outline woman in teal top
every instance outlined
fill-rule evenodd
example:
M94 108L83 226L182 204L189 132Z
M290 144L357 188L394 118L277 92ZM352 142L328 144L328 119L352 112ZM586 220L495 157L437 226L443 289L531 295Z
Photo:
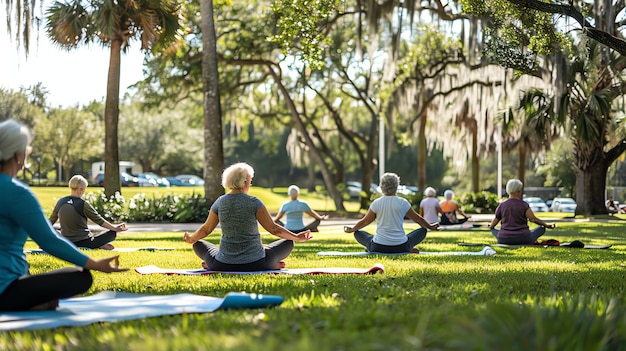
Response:
M92 281L90 270L96 270L108 273L128 270L119 267L118 256L97 260L91 259L55 231L46 217L37 199L27 186L15 179L16 174L22 169L30 149L31 133L27 127L10 119L0 123L0 311L21 311L35 309L55 309L58 305L58 299L65 298L86 292L91 287ZM24 254L24 245L29 236L44 250L54 256L74 264L79 267L69 267L37 275L29 275L29 267Z

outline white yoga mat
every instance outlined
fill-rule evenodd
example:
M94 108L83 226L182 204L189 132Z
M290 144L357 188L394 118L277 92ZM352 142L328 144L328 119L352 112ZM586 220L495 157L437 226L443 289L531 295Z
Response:
M418 255L454 255L459 256L464 255L487 256L492 256L496 254L495 250L488 246L484 246L481 251L458 251L436 252L428 252L420 251ZM414 253L392 253L370 252L361 251L357 252L328 251L327 251L317 253L318 256L356 256L379 255L393 256L404 255L417 255Z
M440 230L459 230L476 229L481 227L481 225L476 223L467 222L459 224L441 225L439 227Z
M222 298L189 294L163 295L145 295L106 291L90 296L59 300L59 309L52 311L0 312L0 331L44 329L62 327L87 325L98 322L114 322L126 320L140 319L149 317L187 313L202 313L213 312L219 309L229 309L256 308L280 305L283 301L283 296L249 294L243 293L229 293L226 297Z
M339 267L317 268L297 268L274 270L243 272L219 271L200 269L174 269L162 268L153 265L140 267L136 268L135 271L140 274L157 274L180 275L199 275L222 274L237 274L241 275L258 274L275 274L288 275L311 274L365 274L384 273L384 266L378 263L373 266L368 268L353 268Z

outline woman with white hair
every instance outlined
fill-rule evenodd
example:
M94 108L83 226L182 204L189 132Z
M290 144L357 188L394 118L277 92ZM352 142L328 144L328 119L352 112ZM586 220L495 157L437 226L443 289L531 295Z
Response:
M495 212L495 216L489 226L493 235L497 238L497 242L501 244L519 245L522 244L534 244L537 239L544 234L546 228L555 228L555 223L549 224L542 220L536 217L529 205L523 199L523 183L517 179L510 179L506 185L506 191L509 195L508 199L498 205ZM528 221L531 221L539 226L530 231ZM499 231L494 227L501 222Z
M311 208L306 202L299 199L300 191L299 187L295 185L290 185L288 189L288 194L291 200L282 204L277 214L274 218L274 220L277 224L282 225L280 219L284 216L286 216L286 220L284 226L286 228L293 232L299 232L307 230L314 232L318 231L318 227L321 221L327 219L329 215L321 215ZM305 213L314 218L314 221L305 226L304 224L303 217L304 213Z
M56 232L46 217L36 197L27 186L15 179L16 175L23 167L30 149L32 137L29 128L14 120L10 119L0 122L0 243L0 311L23 311L37 309L56 309L59 299L84 293L91 287L93 280L90 270L95 270L107 273L129 270L119 267L118 256L95 260L82 253L69 241ZM49 254L78 266L64 268L36 275L30 275L29 266L24 254L24 244L29 237Z
M266 206L256 197L248 195L254 173L253 167L245 163L237 163L227 168L222 175L222 186L230 191L220 197L212 204L206 222L191 235L185 232L183 238L185 242L192 244L195 254L203 260L202 264L203 268L219 271L253 271L270 270L284 268L285 264L282 260L290 254L294 246L294 241L302 242L311 239L310 231L303 231L296 234L274 222ZM270 233L281 238L264 247L261 238L258 226L259 224ZM222 234L219 247L203 239L213 232L219 223L221 226Z
M94 208L90 203L82 198L88 185L87 179L80 175L75 175L69 180L70 195L59 199L51 214L49 220L54 225L59 219L61 227L61 233L78 247L81 247L94 249L99 248L109 250L115 249L111 242L115 240L117 232L126 231L127 227L125 223L117 224L112 224L104 219ZM88 219L109 231L95 235L91 232L88 226Z
M439 200L435 197L436 193L435 189L431 187L427 187L424 191L425 198L420 202L420 215L424 217L425 220L431 223L439 222L439 215L443 215L443 212L439 204Z
M456 201L453 200L454 192L448 189L444 193L444 201L441 201L439 205L443 212L440 223L442 225L448 225L461 224L466 222L470 217L465 214L459 207ZM458 218L457 214L463 217L464 218Z
M370 252L395 253L420 252L413 247L423 241L426 236L427 229L437 230L439 225L436 221L431 224L415 211L406 199L396 196L397 189L399 184L399 177L394 173L384 173L380 181L380 186L383 196L374 200L365 216L353 226L344 226L345 233L354 233L355 239ZM403 225L405 216L421 226L408 234L404 231ZM360 230L373 222L375 219L377 224L376 235Z

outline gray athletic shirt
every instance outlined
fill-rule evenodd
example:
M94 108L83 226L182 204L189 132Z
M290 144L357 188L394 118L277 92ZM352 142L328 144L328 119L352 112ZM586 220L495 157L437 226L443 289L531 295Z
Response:
M265 252L260 235L256 216L257 210L264 205L258 198L242 193L226 194L219 197L211 207L211 210L218 215L222 231L219 249L216 258L219 262L230 264L243 264L257 261L265 257Z
M88 226L87 218L100 226L106 221L93 207L90 203L79 197L73 196L67 196L60 199L57 203L49 219L53 225L59 219L61 226L61 233L72 242L75 242L91 238L92 234Z

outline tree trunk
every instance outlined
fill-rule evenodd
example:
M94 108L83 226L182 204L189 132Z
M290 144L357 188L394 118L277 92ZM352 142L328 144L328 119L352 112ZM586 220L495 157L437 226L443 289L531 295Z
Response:
M121 50L122 40L118 38L111 42L110 58L107 82L107 94L105 104L105 112L104 116L105 124L105 150L104 189L104 193L107 198L112 197L117 192L121 192L119 161L118 129L119 115L119 98L120 82Z
M427 142L426 138L425 133L427 118L427 113L423 113L420 117L418 134L417 147L417 181L418 189L422 190L426 188L427 170Z
M518 172L518 179L524 183L525 183L525 172L526 168L527 150L525 143L521 142L520 141L518 149L519 153Z
M309 192L310 193L315 192L315 170L314 163L309 161L307 168L308 172L307 177L307 188Z
M478 144L477 123L475 119L470 127L472 140L471 159L472 186L472 192L480 192L480 183L479 179L480 175L479 165L479 161L478 154L479 156Z
M212 0L201 0L201 11L202 49L202 67L204 123L204 153L205 159L203 177L205 181L205 197L212 202L225 192L221 184L221 176L224 166L221 110L219 88L219 79L213 6Z
M362 175L362 186L361 193L365 192L368 195L364 199L361 195L360 204L360 209L366 209L369 207L372 193L371 188L372 181L377 164L376 159L379 143L385 143L385 140L379 140L379 128L380 124L379 121L382 117L375 111L379 111L379 109L368 108L371 115L371 120L368 138L369 142L365 143L366 151L365 153L366 157L360 159Z
M606 176L608 168L604 159L599 159L584 170L576 168L576 197L577 205L575 213L577 215L589 216L608 213L605 204L605 196Z

